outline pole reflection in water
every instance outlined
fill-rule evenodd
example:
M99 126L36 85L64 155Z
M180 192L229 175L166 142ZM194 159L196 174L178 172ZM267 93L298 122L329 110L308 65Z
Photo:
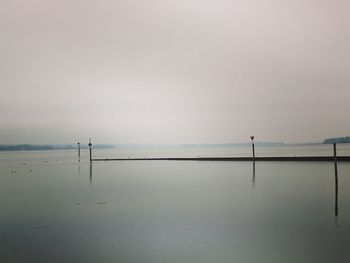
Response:
M92 162L90 162L90 165L89 168L90 166L89 173L90 187L92 184Z
M252 187L255 187L255 180L256 182L255 173L255 160L253 160L253 168L252 183Z
M333 147L334 161L335 177L335 215L337 218L338 214L338 173L337 162L337 158L336 143L333 143Z
M338 176L337 165L335 162L335 215L337 218L338 214Z

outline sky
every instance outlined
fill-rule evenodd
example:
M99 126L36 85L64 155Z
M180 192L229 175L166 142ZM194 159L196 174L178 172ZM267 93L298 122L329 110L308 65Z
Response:
M255 135L257 141L305 142L323 140L324 138L350 135L349 107L350 89L350 1L344 0L175 0L0 0L0 144L25 143L68 143L87 140L92 136L94 143L148 143L163 144L247 142L250 135Z

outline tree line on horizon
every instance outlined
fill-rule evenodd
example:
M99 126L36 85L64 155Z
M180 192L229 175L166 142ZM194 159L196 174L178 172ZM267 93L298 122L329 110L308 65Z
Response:
M0 151L31 151L52 150L70 150L77 149L77 145L73 144L59 145L40 145L24 144L10 145L6 145L0 144ZM93 146L93 148L98 149L107 149L114 148L114 146L113 145L105 144L97 144ZM89 147L86 145L80 144L81 149L86 149Z
M350 136L345 136L345 137L329 138L325 139L323 142L324 144L339 143L350 143Z

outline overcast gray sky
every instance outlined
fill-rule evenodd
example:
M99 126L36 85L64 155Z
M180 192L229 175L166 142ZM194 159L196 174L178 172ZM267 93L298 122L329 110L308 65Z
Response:
M349 105L350 93L350 0L332 0L151 0L0 0L0 93L0 143L62 143L87 140L91 136L96 143L216 143L249 141L249 135L255 135L258 141L312 141L334 136L350 135Z

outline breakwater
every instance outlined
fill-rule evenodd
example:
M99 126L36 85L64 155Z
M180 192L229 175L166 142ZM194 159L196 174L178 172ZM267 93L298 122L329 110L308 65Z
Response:
M334 161L334 156L287 156L281 157L277 156L275 157L254 157L256 158L250 157L182 157L160 158L156 157L144 158L96 158L91 161L297 161L301 162L308 161L327 162ZM350 162L350 156L336 156L337 161L344 162Z

